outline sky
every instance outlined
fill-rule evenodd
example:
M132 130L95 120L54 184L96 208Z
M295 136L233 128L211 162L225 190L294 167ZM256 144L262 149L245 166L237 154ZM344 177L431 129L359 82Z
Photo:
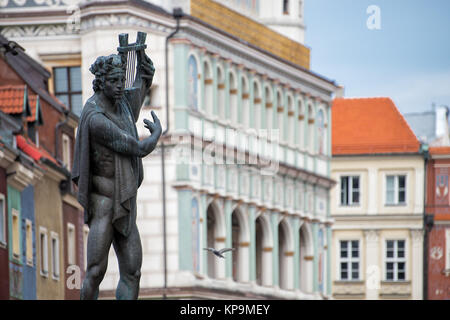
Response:
M402 113L430 111L432 104L450 106L450 0L305 0L304 14L306 27L305 44L311 48L311 70L333 80L345 87L345 97L374 97L379 96L390 97ZM376 26L374 11L367 12L367 8L373 4L379 8L379 29L369 29L367 25Z

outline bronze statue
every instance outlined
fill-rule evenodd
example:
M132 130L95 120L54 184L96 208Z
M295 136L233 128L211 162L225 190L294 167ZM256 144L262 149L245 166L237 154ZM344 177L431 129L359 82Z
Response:
M107 268L108 254L112 243L119 261L120 279L116 292L116 299L138 299L140 272L142 261L142 248L136 222L136 201L137 191L143 179L142 157L151 153L155 148L162 131L160 121L152 110L153 122L144 119L145 126L152 135L140 141L135 123L138 119L143 101L152 82L155 70L152 61L145 53L145 33L138 32L138 40L135 44L128 46L127 35L120 35L119 55L99 56L89 69L95 76L93 83L94 95L88 99L81 113L76 140L72 175L72 179L78 186L78 200L85 210L84 217L90 228L87 247L87 270L81 291L81 299L98 299L99 287ZM130 57L137 57L137 61L130 61ZM130 87L126 88L126 82L130 82Z

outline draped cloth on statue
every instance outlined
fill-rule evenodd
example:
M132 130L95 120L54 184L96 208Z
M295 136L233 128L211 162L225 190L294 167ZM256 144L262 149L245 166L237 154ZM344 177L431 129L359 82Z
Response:
M90 164L91 149L90 140L90 123L94 115L100 114L104 116L106 121L111 121L113 124L110 129L119 128L124 131L138 141L138 135L135 123L135 115L138 116L134 110L139 110L140 106L130 105L130 101L136 101L137 104L140 99L130 99L130 97L136 96L137 90L126 90L128 91L120 101L120 105L118 109L120 122L108 115L103 108L90 99L86 103L83 109L80 117L75 148L72 175L72 179L78 186L78 200L84 209L84 220L88 225L93 213L89 209L89 196L91 191L92 175ZM143 171L142 158L135 156L130 156L122 154L114 150L114 184L113 213L112 223L115 229L124 236L128 236L131 227L136 218L136 203L137 189L141 185L143 178ZM121 132L116 134L121 137Z

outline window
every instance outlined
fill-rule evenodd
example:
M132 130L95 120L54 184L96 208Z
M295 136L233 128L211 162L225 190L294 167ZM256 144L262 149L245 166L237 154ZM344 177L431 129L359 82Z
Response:
M405 240L386 240L386 281L404 281L405 279L406 268L405 247Z
M359 246L359 240L346 240L344 241L340 241L340 280L344 281L355 280L359 280L360 276L359 275L359 263L360 259Z
M359 205L360 201L360 185L359 176L342 176L340 180L341 186L341 205L346 206Z
M386 178L386 204L391 205L397 205L406 204L406 175L388 175Z
M25 221L26 227L26 262L29 266L33 266L33 240L32 242L33 236L32 227L32 223L30 220L26 219Z
M76 264L76 250L75 245L76 247L75 232L75 227L72 223L68 223L67 228L67 238L68 264L72 265Z
M303 1L301 0L299 0L299 9L298 13L300 19L301 18L303 17Z
M47 233L46 229L41 227L40 230L40 236L39 240L40 244L40 250L41 270L40 268L41 275L47 277L48 275L48 244Z
M59 252L59 241L58 236L57 234L52 232L51 248L52 254L52 275L53 279L59 279Z
M54 81L54 90L56 97L62 101L65 105L69 107L72 112L79 116L81 114L82 106L81 81L81 69L78 65L74 67L57 67L53 69Z
M70 172L71 169L71 142L70 137L66 134L63 133L62 136L62 158L63 163Z
M13 208L12 211L12 241L13 241L12 245L12 249L13 257L17 259L21 258L20 257L20 225L19 214L18 210L17 210Z
M283 0L283 14L289 14L289 0Z
M5 198L3 194L0 194L0 244L2 244L6 245L6 215Z

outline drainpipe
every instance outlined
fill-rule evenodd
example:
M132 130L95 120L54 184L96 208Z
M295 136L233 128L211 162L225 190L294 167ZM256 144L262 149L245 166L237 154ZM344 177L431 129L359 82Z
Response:
M163 208L163 253L164 275L164 279L163 300L167 299L166 293L167 289L167 250L166 217L166 192L165 169L165 151L164 136L166 136L168 132L170 127L169 108L169 67L168 50L169 40L179 31L180 21L183 15L183 12L181 8L174 8L173 12L173 16L176 20L176 29L171 34L166 37L165 48L165 65L166 99L166 118L167 126L165 130L162 134L163 139L161 141L161 153L162 175L162 186Z
M427 165L429 158L428 145L424 144L422 150L424 157L424 200L423 227L424 231L423 246L423 300L428 300L428 239L428 235L431 230L433 223L433 215L429 215L426 213L427 207L427 192L428 178Z

